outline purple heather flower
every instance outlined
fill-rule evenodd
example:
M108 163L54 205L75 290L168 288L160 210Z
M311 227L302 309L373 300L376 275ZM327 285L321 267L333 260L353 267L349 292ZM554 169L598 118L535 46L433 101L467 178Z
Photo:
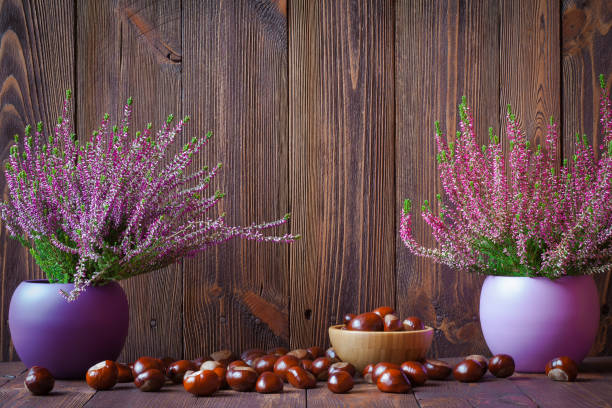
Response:
M4 170L11 199L0 204L0 215L10 235L17 238L30 249L50 281L69 281L75 284L74 291L62 294L70 301L76 299L87 286L147 273L173 263L182 257L192 255L236 237L260 241L291 243L300 235L267 236L263 231L288 223L288 215L277 221L245 227L227 225L223 215L210 217L210 212L225 194L205 192L221 169L220 164L211 169L205 167L189 175L186 170L195 156L210 140L211 134L190 140L172 160L165 160L170 146L181 134L188 117L173 124L174 116L169 116L161 130L154 134L149 123L144 131L131 134L130 123L132 99L128 100L120 126L111 126L109 115L105 116L99 128L82 145L73 132L70 117L71 92L67 91L63 109L52 134L45 137L40 122L34 131L30 126L26 128L22 154L18 144L12 147Z
M447 205L443 204L440 194L440 215L434 214L427 203L423 207L422 216L431 229L438 244L438 248L425 248L416 241L412 233L411 204L407 199L401 215L399 235L412 254L427 257L456 269L491 274L504 275L560 277L566 274L590 274L612 270L612 106L601 75L602 94L600 107L602 134L599 159L584 137L577 136L574 155L560 165L558 161L559 128L551 120L543 146L532 146L523 133L513 113L508 107L506 134L511 148L508 157L504 157L499 138L490 130L490 144L477 147L471 112L464 99L459 106L460 125L454 142L447 140L436 122L436 135L438 167Z

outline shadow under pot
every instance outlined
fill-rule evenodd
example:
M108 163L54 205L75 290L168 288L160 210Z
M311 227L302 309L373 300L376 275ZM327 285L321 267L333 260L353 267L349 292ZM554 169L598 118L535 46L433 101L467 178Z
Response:
M76 300L69 302L60 295L60 289L69 292L74 288L73 284L50 283L46 280L33 280L20 283L11 297L9 312L9 326L14 346L19 357L27 367L40 366L47 368L56 379L83 379L89 367L101 361L108 360L115 361L121 352L127 336L129 323L129 307L126 294L118 283L111 282L101 286L88 287Z

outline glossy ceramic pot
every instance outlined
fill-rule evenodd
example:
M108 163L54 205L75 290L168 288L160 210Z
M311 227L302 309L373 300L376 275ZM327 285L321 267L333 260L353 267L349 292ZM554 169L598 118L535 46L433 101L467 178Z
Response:
M519 277L489 276L484 280L480 300L480 320L484 337L492 354L509 354L514 358L517 372L544 372L546 363L554 357L568 356L578 363L584 359L594 342L598 328L600 311L597 288L592 276L570 276L557 279Z
M74 288L73 284L51 284L45 280L23 281L16 289L11 300L9 312L9 326L14 346L22 362L28 367L36 365L48 368L55 378L64 379L83 379L88 368L99 361L106 360L116 360L122 350L128 333L129 317L129 308L126 294L118 283L112 282L102 286L89 287L74 302L68 302L59 294L60 288L68 292Z

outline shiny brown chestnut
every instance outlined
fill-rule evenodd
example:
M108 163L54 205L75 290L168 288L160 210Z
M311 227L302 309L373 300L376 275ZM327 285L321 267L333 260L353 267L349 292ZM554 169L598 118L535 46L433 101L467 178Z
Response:
M279 357L274 366L274 373L278 375L283 381L287 381L286 375L289 368L293 366L299 366L299 361L296 357L289 355L284 355L286 356Z
M410 381L402 371L394 368L389 368L382 373L378 379L376 383L379 390L383 392L390 393L408 393L411 389Z
M197 371L192 373L186 374L183 381L183 385L186 391L197 396L210 396L219 389L221 384L217 375L212 371L207 370L205 371Z
M290 355L295 357L299 360L305 359L309 357L309 354L307 350L305 349L295 349L286 354L286 355Z
M161 360L153 357L143 356L134 362L132 370L133 372L133 377L136 378L140 374L151 369L156 369L164 373L164 366Z
M485 356L481 355L469 355L464 359L469 360L473 360L478 363L481 367L483 372L482 373L483 377L486 372L487 372L488 368L488 360Z
M503 353L498 355L494 356L489 360L488 367L489 371L496 377L501 378L505 378L510 376L514 373L515 367L515 363L512 357Z
M272 372L263 372L259 377L255 385L255 389L258 393L262 393L266 394L271 393L278 393L282 392L284 386L283 381L280 377Z
M414 316L410 316L403 320L402 324L405 331L409 331L422 330L424 329L424 325L419 317Z
M388 306L382 306L373 310L372 313L374 313L378 315L382 318L389 314L393 314L395 313L394 309Z
M362 371L362 376L367 383L374 383L373 378L372 380L372 375L374 367L374 364L368 364Z
M427 379L427 374L426 370L423 365L418 362L414 361L408 361L401 364L400 369L406 376L410 381L412 386L420 386L424 385Z
M244 362L250 367L254 367L255 362L257 359L266 355L265 352L261 352L257 351L258 352L253 352L245 356Z
M202 363L203 364L199 367L199 371L212 371L219 377L220 384L219 388L226 388L227 384L226 379L226 374L227 370L225 366L221 362L217 361L210 360Z
M49 394L52 390L55 382L54 378L47 368L36 366L32 366L28 372L24 381L25 387L34 395L45 395Z
M311 360L314 360L325 355L325 351L320 347L316 346L311 346L306 349L308 353L308 357L307 358Z
M248 349L242 352L240 359L246 362L247 358L251 355L255 355L260 356L266 355L266 353L263 349L255 348L253 349Z
M203 362L200 367L195 370L196 371L208 371L206 370L212 371L216 368L225 366L221 363L222 362L212 360L208 360L208 361Z
M210 358L209 360L216 361L224 365L225 366L229 365L232 361L236 360L239 358L230 350L225 349L217 351L211 353Z
M329 358L332 362L332 363L341 361L341 360L335 351L333 347L331 347L327 349L325 353L325 357Z
M398 317L392 314L387 314L384 318L384 331L402 331L404 330L402 322Z
M343 320L342 321L345 325L349 323L356 315L352 313L347 313L343 316Z
M384 322L382 317L377 314L371 312L367 312L356 316L346 325L347 330L358 331L384 331Z
M553 380L558 381L574 381L576 378L578 373L578 369L577 365L571 358L566 356L562 356L553 359L548 362L545 368L546 375Z
M300 364L299 365L307 371L312 372L312 367L313 361L309 359L302 359L304 360L300 360Z
M155 392L160 390L163 386L165 382L165 377L161 370L155 369L150 369L139 374L134 380L134 384L140 391L145 392Z
M191 360L197 367L200 367L203 362L207 361L212 360L210 356L201 356Z
M352 377L355 375L356 371L355 367L350 363L346 362L336 362L338 363L334 363L330 366L328 371L329 375L340 371L344 371L346 372Z
M334 393L345 393L349 391L353 388L354 384L353 378L348 372L344 371L338 371L329 375L328 379L327 384L328 389Z
M277 347L275 348L269 349L267 352L268 355L274 355L278 357L282 356L288 353L289 351L287 348L283 347Z
M86 383L92 388L96 390L108 390L116 385L118 376L118 370L114 361L108 360L100 362L89 368L86 374Z
M190 370L195 371L199 369L192 361L188 360L180 360L174 362L169 365L166 371L167 376L173 383L178 384L182 383L185 373Z
M287 368L286 376L287 380L293 387L301 389L305 389L312 388L316 387L316 379L313 374L305 370L298 365Z
M133 380L133 374L131 369L128 365L120 363L115 362L118 371L117 382L120 383L132 382Z
M474 360L468 359L470 360L465 360L456 365L453 371L453 375L455 379L461 382L475 382L481 379L483 376L482 366Z
M162 372L166 373L167 369L173 362L177 361L177 360L171 357L167 356L160 359L164 367L164 371Z
M320 357L313 361L312 365L311 372L316 378L317 380L322 381L326 381L329 375L328 370L332 364L332 360L327 357Z
M254 388L258 378L258 374L256 370L250 367L235 367L227 371L226 378L227 383L229 387L236 391L245 392L252 391Z
M432 380L442 380L447 378L451 374L452 370L451 366L447 363L443 361L439 360L431 359L427 359L423 365L424 365L428 378Z
M389 369L393 369L400 370L400 366L396 364L387 362L382 362L375 365L372 372L372 380L374 384L377 384L379 378L385 370Z
M227 366L227 370L228 369L239 366L248 367L248 364L241 360L236 360L232 362Z
M274 372L274 365L277 361L278 357L274 355L265 355L256 359L252 367L260 374L264 372Z

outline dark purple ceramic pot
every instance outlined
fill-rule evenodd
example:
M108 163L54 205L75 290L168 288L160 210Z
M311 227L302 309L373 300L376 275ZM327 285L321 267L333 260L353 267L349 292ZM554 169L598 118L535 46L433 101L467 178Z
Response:
M129 308L127 298L121 286L115 282L96 287L90 287L73 302L67 302L59 293L60 288L68 292L73 288L73 284L51 284L46 280L23 281L15 291L11 300L9 312L9 326L14 346L22 362L28 367L35 365L46 367L58 379L83 379L89 367L102 360L116 360L124 345L128 331L129 319Z

